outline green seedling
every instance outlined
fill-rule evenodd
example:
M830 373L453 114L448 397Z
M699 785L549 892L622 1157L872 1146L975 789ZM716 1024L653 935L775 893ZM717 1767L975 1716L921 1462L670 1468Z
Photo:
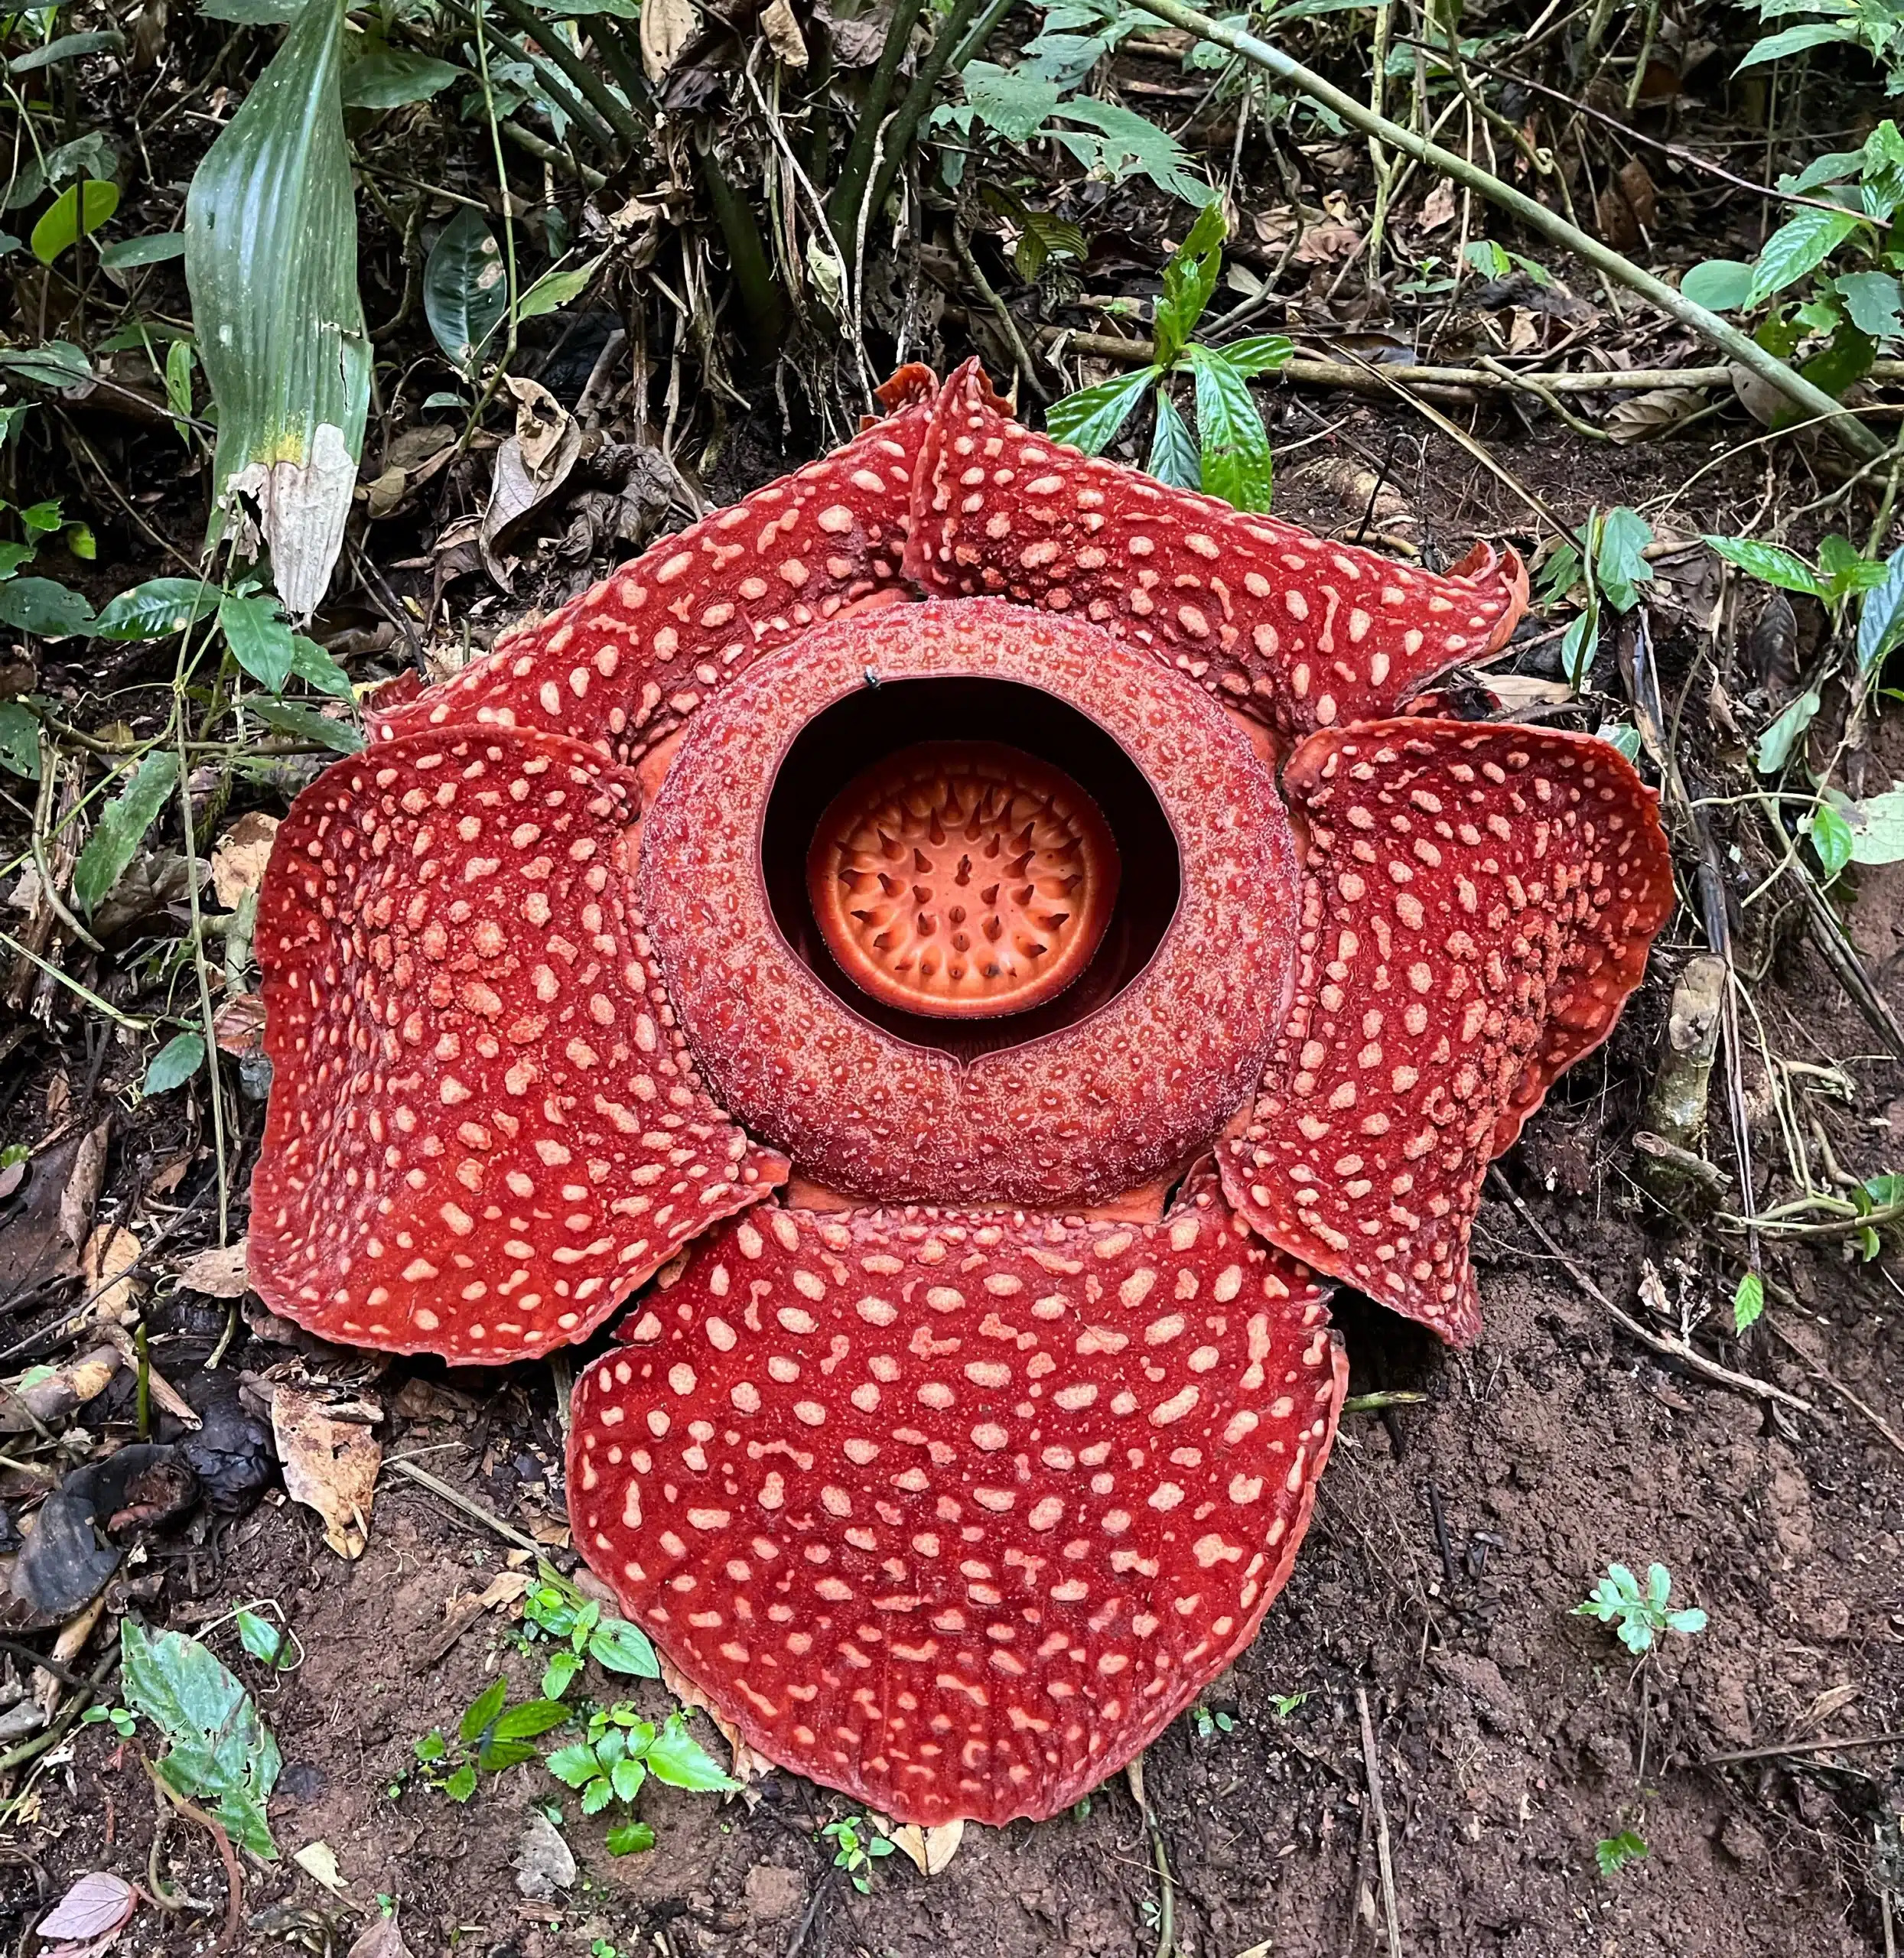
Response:
M537 1756L532 1739L573 1718L571 1709L549 1697L531 1700L511 1709L506 1706L507 1681L499 1677L465 1710L454 1743L436 1729L414 1743L414 1751L429 1782L457 1803L467 1803L476 1791L480 1773L496 1773Z
M651 1849L656 1839L650 1826L627 1813L650 1776L667 1785L692 1791L732 1792L740 1787L688 1732L685 1716L676 1711L657 1726L626 1703L592 1712L583 1740L552 1752L545 1764L559 1781L580 1792L584 1814L598 1814L614 1803L622 1804L622 1817L609 1828L606 1844L611 1855L620 1856Z
M893 1854L896 1844L877 1832L864 1816L854 1814L826 1824L820 1833L835 1848L834 1866L845 1871L856 1890L863 1895L870 1894L871 1875L876 1861Z
M109 1722L121 1740L131 1738L136 1730L136 1716L130 1710L119 1705L109 1707L96 1705L86 1709L81 1716L82 1724L99 1724Z
M1198 1739L1207 1742L1212 1740L1219 1734L1227 1735L1233 1731L1235 1724L1230 1713L1200 1705L1193 1709L1192 1720Z
M1596 1842L1595 1854L1600 1874L1607 1878L1616 1874L1630 1862L1647 1857L1649 1846L1632 1829L1623 1829L1614 1836Z
M582 1670L585 1657L592 1657L607 1671L632 1677L659 1678L659 1665L650 1642L638 1628L618 1617L604 1617L600 1603L587 1599L545 1565L540 1571L539 1584L524 1599L524 1625L532 1632L565 1644L568 1649L552 1654L545 1667L541 1690L547 1699L560 1700Z
M1704 1610L1695 1608L1668 1609L1673 1580L1667 1567L1655 1562L1649 1566L1644 1588L1627 1566L1612 1563L1588 1599L1572 1608L1574 1615L1593 1617L1615 1627L1620 1641L1636 1656L1650 1652L1657 1637L1668 1631L1688 1636L1704 1631L1708 1621Z
M1290 1694L1275 1696L1273 1700L1273 1709L1277 1720L1286 1720L1294 1711L1305 1703L1310 1696L1307 1690Z

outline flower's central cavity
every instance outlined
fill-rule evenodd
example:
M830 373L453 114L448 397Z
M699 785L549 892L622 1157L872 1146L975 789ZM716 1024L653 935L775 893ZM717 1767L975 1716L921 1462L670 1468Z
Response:
M895 679L860 687L810 720L791 743L776 776L761 830L761 867L776 924L799 957L845 1005L903 1039L969 1057L1040 1037L1098 1010L1127 987L1151 958L1179 905L1181 870L1175 838L1154 792L1124 748L1079 709L1035 686L964 676Z
M898 1008L948 1018L994 1017L1022 1012L1062 992L1087 966L1108 925L1119 878L1118 854L1108 826L1091 798L1054 765L999 743L930 741L899 752L862 772L838 795L820 820L808 853L808 890L816 924L843 973L869 994Z

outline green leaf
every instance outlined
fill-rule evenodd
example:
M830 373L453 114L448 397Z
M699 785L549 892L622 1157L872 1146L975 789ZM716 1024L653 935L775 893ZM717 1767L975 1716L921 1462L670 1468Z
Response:
M200 581L177 577L161 577L148 581L114 594L88 628L89 636L129 642L164 636L186 629L218 608L219 590Z
M0 446L3 446L10 436L16 423L31 410L33 405L31 402L17 403L0 408Z
M1683 1635L1694 1635L1704 1631L1708 1625L1707 1614L1699 1608L1688 1608L1668 1612L1665 1617L1665 1628Z
M474 1764L466 1761L457 1768L442 1784L444 1793L457 1804L467 1804L473 1796L477 1786L477 1771Z
M190 415L193 407L193 376L195 350L194 342L187 338L174 341L166 350L164 377L168 405L175 416L182 418Z
M197 1075L206 1059L206 1045L200 1034L187 1033L177 1035L161 1048L148 1065L141 1092L148 1096L164 1093L184 1085Z
M1853 862L1873 866L1904 860L1904 790L1895 789L1844 806L1843 818L1850 838L1850 856Z
M15 577L0 584L0 619L21 631L48 638L63 638L86 631L93 620L91 607L80 594L56 581L36 577Z
M1154 321L1154 359L1160 368L1169 369L1186 346L1216 287L1222 264L1222 247L1228 231L1220 201L1213 200L1200 211L1187 237L1164 267L1161 294L1156 304Z
M1154 434L1151 452L1145 466L1148 473L1173 487L1195 491L1201 487L1201 460L1197 444L1169 395L1160 387L1156 395Z
M281 692L291 672L294 652L291 629L282 616L277 600L266 597L245 597L227 594L217 607L220 628L233 655L242 668L274 693Z
M1821 44L1840 41L1857 41L1860 34L1854 21L1805 22L1759 40L1736 67L1734 73L1775 61Z
M1238 510L1267 511L1271 505L1274 467L1268 436L1245 379L1216 350L1193 344L1186 351L1195 381L1196 412L1201 454L1201 487L1206 493L1222 498Z
M545 1757L545 1765L556 1777L572 1788L582 1789L599 1771L594 1751L586 1745L577 1743L555 1750Z
M1581 613L1570 623L1562 639L1561 653L1563 672L1574 693L1585 690L1598 650L1597 616L1591 610Z
M1160 369L1151 366L1073 393L1051 405L1046 413L1046 430L1053 439L1093 455L1098 454L1114 439L1150 386L1160 376Z
M33 226L29 244L35 258L49 266L81 238L99 229L112 216L119 203L120 194L115 183L87 178L67 187Z
M52 340L31 349L0 351L0 371L12 374L34 385L57 390L78 385L94 378L86 356L78 348L63 340Z
M1282 367L1294 356L1294 343L1279 333L1248 336L1227 344L1220 350L1225 359L1240 373L1251 377Z
M607 1618L597 1624L588 1636L588 1654L606 1670L621 1675L653 1679L660 1677L659 1664L651 1642L640 1628L621 1618Z
M646 1822L636 1821L614 1826L607 1831L606 1846L610 1856L620 1856L652 1849L656 1839L653 1829Z
M119 168L117 154L103 131L95 129L57 147L41 158L28 159L0 198L0 210L21 210L37 202L48 189L76 176L116 180Z
M517 309L518 319L526 320L552 314L571 302L587 288L607 254L604 252L580 266L565 271L552 271L542 274L520 298Z
M306 743L319 745L345 756L359 752L365 746L362 733L351 724L324 715L298 703L259 697L246 703L248 710L275 730Z
M60 530L63 522L62 504L57 499L50 499L19 509L17 513L24 528L37 535L44 536Z
M266 1819L265 1806L281 1768L279 1751L248 1693L223 1665L199 1641L174 1631L154 1636L135 1618L127 1618L121 1629L122 1695L128 1707L151 1720L164 1737L170 1749L158 1768L172 1789L190 1798L213 1803L215 1813L236 1843L268 1860L278 1854Z
M1747 1272L1739 1281L1732 1307L1735 1333L1743 1334L1762 1317L1764 1308L1763 1280L1757 1272Z
M275 1669L290 1666L292 1658L288 1630L248 1609L240 1608L235 1614L235 1621L243 1648L253 1657Z
M16 75L36 71L95 52L123 50L126 43L123 34L116 30L110 29L73 33L60 36L13 59L8 64L9 73Z
M460 207L445 226L429 252L424 271L423 298L425 316L438 344L457 371L467 379L474 376L480 350L503 322L507 301L506 268L500 249L483 214L466 206Z
M658 1780L672 1787L692 1790L734 1790L740 1787L689 1734L681 1714L672 1714L646 1749L646 1766Z
M1784 766L1821 707L1821 698L1816 692L1807 691L1792 701L1760 735L1754 752L1755 766L1762 774L1775 775Z
M356 479L369 397L371 357L356 283L356 204L338 83L344 27L342 0L306 0L277 54L197 167L187 200L185 265L199 353L218 411L213 493L215 535L239 494L249 493L259 508L276 588L291 614L308 614L322 600L340 549Z
M1645 1857L1649 1853L1647 1844L1635 1832L1626 1829L1614 1836L1598 1841L1596 1845L1596 1859L1602 1876L1614 1876L1630 1862Z
M1605 599L1622 614L1632 610L1638 602L1637 585L1652 581L1653 572L1642 553L1654 540L1651 525L1629 507L1617 506L1606 512L1601 524L1594 561L1595 579Z
M614 1791L609 1779L605 1776L600 1776L587 1784L583 1790L581 1806L584 1815L594 1815L609 1806L614 1797Z
M465 1710L459 1725L459 1738L465 1745L474 1744L496 1720L503 1709L507 1693L507 1681L499 1675Z
M426 1764L443 1760L448 1751L448 1745L440 1730L433 1730L431 1733L418 1739L414 1744L413 1750L418 1761Z
M1828 802L1815 808L1811 818L1810 834L1814 849L1827 880L1837 877L1853 860L1854 840L1851 828L1844 816Z
M286 24L296 18L299 11L300 0L200 0L197 11L204 18L242 25L270 26Z
M1861 225L1857 214L1811 207L1804 208L1772 235L1760 252L1744 304L1753 307L1811 272Z
M428 99L461 77L464 71L451 63L408 50L392 48L380 41L372 41L343 72L341 82L343 102L347 108L382 112Z
M1831 533L1821 541L1818 549L1820 571L1830 582L1830 596L1834 599L1875 588L1884 581L1886 566L1867 557L1859 548L1842 535Z
M1087 135L1057 128L1046 132L1089 170L1103 172L1120 184L1134 174L1141 174L1169 194L1200 207L1216 198L1215 187L1194 173L1190 157L1177 140L1147 119L1117 104L1078 96L1062 102L1051 113L1062 121L1082 123L1095 133Z
M973 60L965 68L963 83L966 101L986 127L1011 143L1022 145L1028 141L1058 105L1062 92L1056 83L1032 79L988 62Z
M7 542L0 544L0 580L12 577L22 566L33 561L37 555L37 546L31 543Z
M1707 535L1702 539L1720 558L1743 570L1754 578L1785 590L1824 598L1831 597L1831 584L1795 553L1782 547L1754 540Z
M495 1773L536 1758L537 1750L530 1741L491 1737L482 1744L476 1756L477 1766L484 1771Z
M1681 279L1680 289L1684 297L1713 312L1721 314L1743 308L1749 304L1756 268L1751 262L1724 259L1707 260L1689 268Z
M1509 253L1500 246L1489 239L1471 240L1464 249L1463 255L1468 263L1485 278L1497 281L1507 277L1512 267Z
M1876 673L1904 636L1904 547L1901 547L1885 561L1883 578L1866 595L1860 611L1856 639L1860 678L1867 678Z
M1904 307L1904 286L1893 274L1880 271L1860 271L1840 275L1835 281L1835 290L1844 300L1852 324L1863 334L1880 340L1896 337L1904 331L1904 320L1900 320L1900 308Z
M568 1721L571 1716L571 1710L553 1698L531 1700L508 1709L495 1722L495 1735L499 1739L513 1740L536 1737Z
M102 246L99 255L102 265L112 271L127 271L183 257L185 249L184 233L181 230L148 234Z
M615 1796L623 1803L631 1803L636 1800L646 1780L647 1771L641 1760L631 1757L626 1757L614 1763L610 1772L610 1784Z
M32 711L17 701L0 704L0 766L15 774L36 782L41 777L38 737L41 723Z
M570 1651L558 1651L552 1655L544 1670L540 1689L545 1699L560 1700L582 1669L582 1662L578 1655Z
M1841 398L1849 388L1869 372L1876 353L1876 343L1849 322L1835 319L1831 324L1831 338L1825 348L1806 359L1799 369L1803 377L1837 398Z

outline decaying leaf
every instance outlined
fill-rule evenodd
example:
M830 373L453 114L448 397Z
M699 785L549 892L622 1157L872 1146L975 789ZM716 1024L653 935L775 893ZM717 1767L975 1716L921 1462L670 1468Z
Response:
M789 0L771 0L771 4L760 15L760 28L777 59L791 68L803 69L808 65L809 56L805 39Z
M242 1240L233 1244L205 1250L184 1260L178 1267L177 1277L181 1287L208 1297L226 1299L242 1297L246 1290L246 1243Z
M262 1054L265 1018L262 997L255 993L228 997L216 1010L213 1017L213 1032L220 1051L238 1057Z
M240 816L216 841L210 857L213 886L219 903L226 909L235 909L243 896L259 889L278 825L278 818L255 811Z
M659 83L698 27L698 15L691 0L647 0L642 8L640 23L640 38L644 67L650 83Z
M316 1882L336 1895L347 1894L349 1887L340 1869L336 1854L328 1843L319 1839L293 1852L292 1860Z
M137 1907L138 1893L124 1878L110 1872L95 1872L80 1877L35 1928L37 1935L44 1940L81 1943L105 1937L118 1930L130 1918Z
M120 1361L117 1349L109 1344L79 1357L28 1386L0 1388L0 1433L24 1433L39 1426L58 1433L76 1408L96 1397L119 1370Z
M508 383L517 399L516 431L497 447L491 497L481 522L480 542L485 563L496 582L508 589L509 580L495 551L510 526L554 495L568 479L580 456L584 436L580 425L547 391L533 382L511 376Z
M117 1225L100 1225L89 1234L82 1257L82 1271L96 1321L129 1323L136 1315L136 1299L142 1289L130 1275L142 1254L139 1241L131 1231Z
M349 1949L347 1958L412 1958L401 1935L394 1911L390 1915L376 1917L356 1938Z
M1683 388L1662 388L1622 396L1606 413L1603 424L1615 444L1629 445L1657 438L1671 432L1707 405L1707 397L1701 390Z
M241 551L268 544L275 587L290 613L308 615L323 599L340 546L355 485L368 402L371 358L358 291L355 203L339 83L346 21L340 0L305 0L275 56L198 166L187 202L184 256L198 350L218 408L213 541L229 526Z
M366 1423L334 1419L314 1394L280 1383L275 1389L272 1408L274 1433L288 1494L317 1512L324 1522L327 1543L340 1556L350 1560L361 1556L366 1547L375 1485L381 1462L381 1444Z
M962 1844L964 1821L959 1820L924 1829L910 1823L893 1830L890 1838L927 1878L937 1875L948 1865Z

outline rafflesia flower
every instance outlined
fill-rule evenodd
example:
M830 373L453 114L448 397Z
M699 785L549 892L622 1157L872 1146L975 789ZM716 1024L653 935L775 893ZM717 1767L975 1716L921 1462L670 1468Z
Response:
M1247 1645L1289 1571L1342 1407L1347 1366L1325 1303L1337 1280L1464 1344L1479 1330L1467 1244L1483 1174L1562 1070L1606 1036L1673 902L1654 798L1613 746L1574 733L1407 715L1432 675L1504 643L1526 600L1520 561L1485 547L1440 576L1175 490L1025 431L968 366L944 386L909 368L884 391L889 412L845 447L673 537L457 676L376 715L372 743L301 795L279 833L256 932L276 1080L252 1199L252 1281L272 1306L330 1339L478 1364L531 1357L586 1337L647 1286L574 1391L568 1495L578 1547L697 1690L758 1751L907 1820L1050 1816L1134 1755Z

